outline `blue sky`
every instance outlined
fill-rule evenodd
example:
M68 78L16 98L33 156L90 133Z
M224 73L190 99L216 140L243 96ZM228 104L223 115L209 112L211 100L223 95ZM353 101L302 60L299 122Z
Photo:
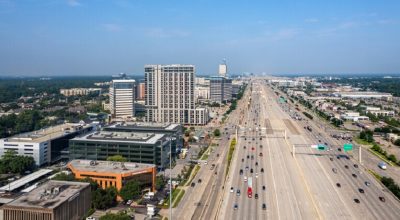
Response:
M0 76L29 75L108 75L124 72L131 74L142 74L144 64L162 64L179 63L196 65L198 74L213 74L217 72L217 65L226 57L230 73L241 73L246 72L278 74L283 73L400 73L400 0L379 0L289 1L240 1L194 0L190 1L116 0L20 0L0 0Z

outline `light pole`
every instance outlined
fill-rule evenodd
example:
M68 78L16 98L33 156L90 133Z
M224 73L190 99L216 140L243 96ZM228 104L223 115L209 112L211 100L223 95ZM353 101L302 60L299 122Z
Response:
M170 197L169 195L170 199L169 203L170 213L170 219L172 220L172 143L171 143L172 141L171 134L169 138L170 144L169 142L170 152L170 177L169 175L170 181L169 187L170 193Z

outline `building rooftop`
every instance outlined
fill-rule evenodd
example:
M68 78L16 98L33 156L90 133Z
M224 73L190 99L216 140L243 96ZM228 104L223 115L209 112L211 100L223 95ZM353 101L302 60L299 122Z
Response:
M159 66L164 67L194 67L194 65L180 64L173 64L165 65L153 64L149 64L144 66L146 67L144 68L149 67L155 67Z
M158 141L162 139L164 136L164 134L147 133L133 132L129 132L109 131L95 131L73 139L71 140L79 140L90 141L101 142L105 141L122 142L126 143L127 142L131 143L150 144L154 144Z
M156 166L152 164L134 163L130 162L126 162L120 163L122 162L104 161L82 160L73 160L69 162L69 166L76 170L83 172L87 172L108 173L113 173L117 174L137 172L143 171L144 169L153 168Z
M41 169L37 171L21 178L14 181L0 188L0 191L12 191L21 187L39 178L52 172L54 171L50 169Z
M137 82L135 80L131 79L116 79L112 80L113 83L124 82L134 82L132 83Z
M91 126L92 125L76 124L70 123L67 123L63 124L47 128L31 132L24 133L16 135L11 137L5 138L5 142L32 142L39 143L57 138L61 137L68 134Z
M145 128L158 129L173 130L179 127L181 125L177 124L166 123L148 122L125 122L121 123L116 123L109 126L107 127L114 128L124 128L122 127L131 128Z
M77 196L82 189L89 187L90 183L79 182L57 181L52 180L45 183L29 193L25 194L4 206L6 206L36 208L53 209L58 206L65 201Z

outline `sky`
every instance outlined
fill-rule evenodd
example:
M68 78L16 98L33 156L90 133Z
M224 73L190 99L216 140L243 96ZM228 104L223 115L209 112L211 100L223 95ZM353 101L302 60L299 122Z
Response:
M145 64L194 64L198 75L217 73L219 63L226 58L229 74L239 74L244 72L273 74L320 73L400 73L400 0L342 0L326 1L296 0L262 1L184 0L180 1L170 0L36 0L0 0L0 76L85 75L111 75L123 72L129 74L143 74Z

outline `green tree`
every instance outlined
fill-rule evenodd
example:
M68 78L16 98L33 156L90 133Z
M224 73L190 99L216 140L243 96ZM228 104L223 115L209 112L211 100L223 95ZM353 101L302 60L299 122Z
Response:
M214 135L214 136L218 137L222 134L221 133L219 129L215 129L213 133Z
M74 175L72 174L67 174L64 172L62 172L58 174L52 178L52 180L67 181L74 181L75 179Z
M131 218L130 216L125 213L121 212L117 213L108 213L105 215L100 217L100 220L130 220Z
M102 210L107 209L116 205L117 203L116 201L117 191L115 187L110 187L105 189L99 188L92 192L92 202L93 208Z
M166 183L164 177L162 176L158 176L157 175L155 184L156 190L160 190L164 187Z
M141 186L138 181L129 181L122 187L119 193L119 194L125 201L137 198L141 195Z
M115 156L111 156L107 157L107 161L123 162L127 162L127 159L124 157L120 155L113 155Z
M389 160L395 163L397 162L397 159L395 155L391 154L388 156L388 160Z
M0 173L21 173L21 174L28 170L31 171L35 168L35 162L33 158L34 157L18 155L17 154L16 152L11 150L12 151L6 151L5 153L0 160Z

